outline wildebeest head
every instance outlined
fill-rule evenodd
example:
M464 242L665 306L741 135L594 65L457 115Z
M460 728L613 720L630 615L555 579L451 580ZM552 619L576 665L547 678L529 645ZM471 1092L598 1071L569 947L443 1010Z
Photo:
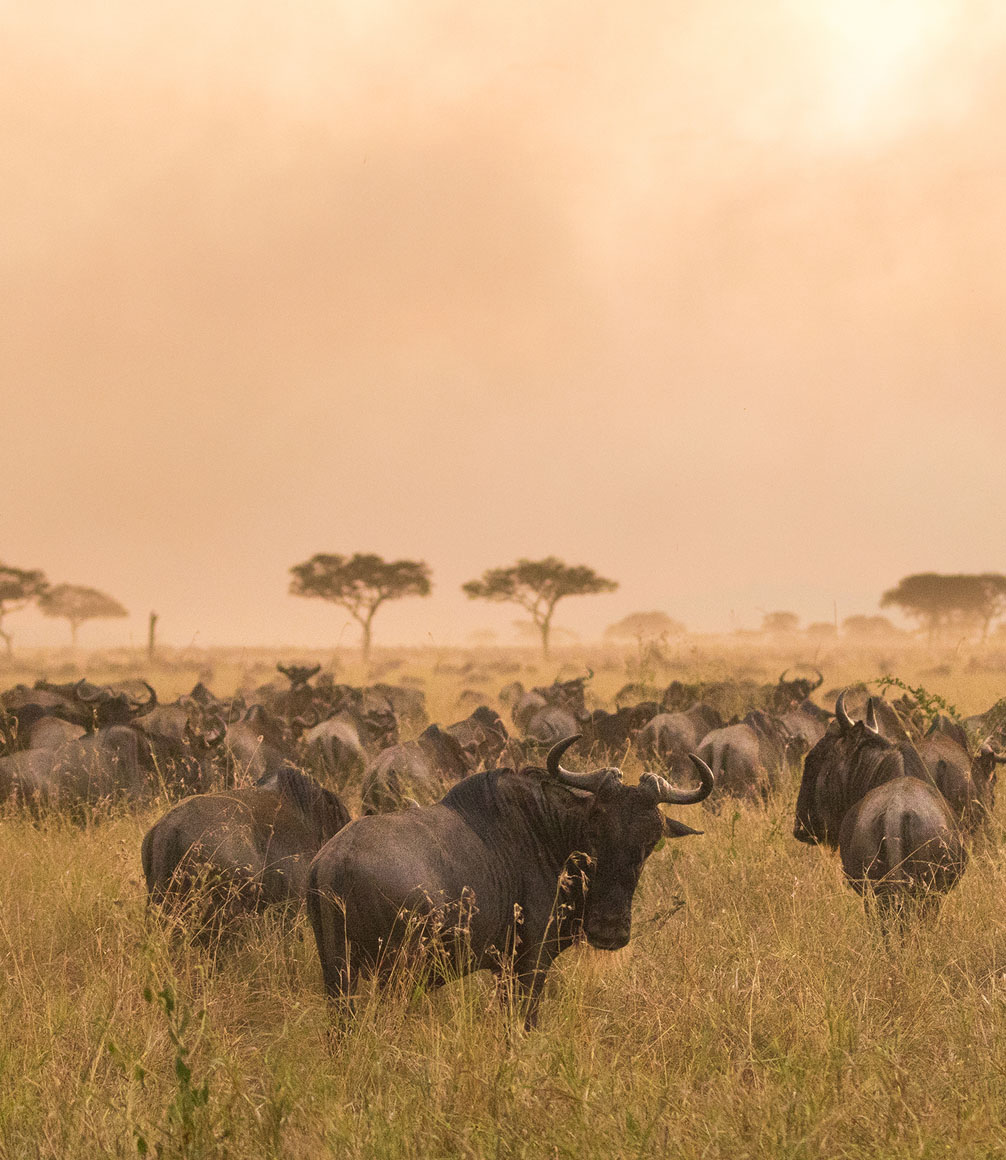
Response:
M784 712L794 708L807 699L823 682L823 675L820 670L815 668L817 679L813 680L799 677L787 680L788 669L783 671L771 693L769 707L776 712Z
M85 708L84 718L80 722L89 732L114 725L127 725L134 720L151 712L158 705L156 691L146 681L142 682L148 692L147 698L132 697L128 692L114 693L110 688L95 686L83 679L75 685L76 700Z
M586 838L593 864L583 923L584 934L590 944L599 949L620 949L630 938L632 900L644 863L663 835L678 837L700 832L661 814L658 804L692 804L704 800L713 789L713 774L701 759L691 755L702 782L698 790L679 790L657 774L644 773L637 786L624 786L620 770L607 767L587 773L573 773L560 766L561 755L580 738L576 734L553 747L547 758L547 770L552 777L572 789L589 791L593 796L587 819Z
M286 666L277 663L276 667L279 672L288 678L291 684L291 690L307 685L311 678L317 675L321 669L320 663L313 666L291 665Z
M836 701L834 723L806 756L795 812L794 836L797 840L811 844L819 843L833 847L837 846L839 828L845 811L871 789L898 776L914 776L932 785L932 778L911 742L896 743L882 736L877 719L875 698L869 699L863 721L853 721L846 710L844 691Z
M1006 763L1006 756L999 755L987 744L980 748L971 763L971 775L979 807L988 815L992 811L994 804L998 765Z

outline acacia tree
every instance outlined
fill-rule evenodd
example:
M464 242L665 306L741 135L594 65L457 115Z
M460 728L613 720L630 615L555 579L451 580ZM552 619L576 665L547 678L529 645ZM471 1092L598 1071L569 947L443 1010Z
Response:
M1006 611L1006 576L994 573L976 574L948 574L924 573L905 577L893 588L882 594L880 607L896 606L918 621L927 629L930 641L944 628L954 625L963 630L980 628L982 639L986 637L992 622Z
M79 626L90 620L128 617L128 611L114 598L99 590L90 587L68 584L60 584L46 590L40 597L38 602L39 610L46 616L67 620L70 626L72 647L76 648Z
M634 639L640 642L645 639L655 639L667 636L680 636L686 632L685 625L661 611L631 613L619 621L607 627L604 633L606 639L621 640Z
M548 657L551 623L556 605L562 599L570 596L596 594L616 591L618 582L599 576L591 567L580 565L570 566L554 556L538 560L519 559L514 566L486 570L481 578L462 584L462 590L470 599L486 599L494 602L518 604L529 613L540 634L543 656Z
M0 637L4 642L8 659L13 656L12 637L3 627L4 619L9 613L20 610L43 593L49 585L44 574L41 570L23 570L0 563Z
M322 599L344 607L361 626L363 659L366 664L369 660L372 640L372 621L379 607L386 602L410 596L428 596L431 590L430 569L426 562L406 560L386 561L376 554L355 554L350 557L331 554L317 554L308 560L289 569L293 576L289 591L294 595Z
M795 613L788 611L774 611L764 614L761 631L771 635L784 635L795 633L799 626L799 618Z

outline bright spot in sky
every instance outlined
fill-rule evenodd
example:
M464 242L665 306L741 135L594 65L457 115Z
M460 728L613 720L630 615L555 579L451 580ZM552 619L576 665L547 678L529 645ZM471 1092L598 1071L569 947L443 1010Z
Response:
M951 27L951 13L947 0L830 0L814 5L801 0L797 12L811 25L824 50L821 81L828 120L835 131L855 137L882 135L898 128L911 117L927 67Z

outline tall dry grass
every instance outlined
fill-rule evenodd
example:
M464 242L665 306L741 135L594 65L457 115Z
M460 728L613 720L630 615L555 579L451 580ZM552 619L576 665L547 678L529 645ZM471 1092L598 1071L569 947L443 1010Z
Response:
M535 1033L515 1031L483 974L432 992L406 984L381 997L365 990L356 1020L338 1034L330 1031L313 940L304 921L260 920L216 953L186 945L147 913L139 866L140 836L167 803L98 819L86 828L7 815L0 827L0 1157L133 1156L261 1158L358 1157L917 1157L1006 1155L1006 952L1002 933L1006 878L998 833L978 853L933 923L886 947L843 882L835 858L791 838L794 780L766 808L727 805L718 816L695 807L678 813L706 834L665 844L648 862L636 897L633 941L618 954L576 949L559 958ZM906 663L901 673L971 710L990 704L1003 690L995 673L923 678ZM465 675L425 672L433 715L447 718ZM838 666L834 682L877 674L853 657ZM624 672L597 674L615 688Z

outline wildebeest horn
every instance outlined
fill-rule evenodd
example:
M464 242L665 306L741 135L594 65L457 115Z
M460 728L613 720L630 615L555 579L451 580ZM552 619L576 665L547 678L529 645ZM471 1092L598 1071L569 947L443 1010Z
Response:
M879 728L876 715L875 701L872 696L868 699L866 713L863 724L872 733L879 735Z
M75 686L75 693L78 699L87 704L91 704L108 700L110 695L107 690L94 686L90 686L86 678L82 678ZM89 688L93 688L93 692L88 691Z
M617 769L605 768L588 772L575 772L564 769L560 763L560 758L567 749L580 740L582 735L577 734L560 741L550 749L546 759L546 767L549 774L558 781L567 786L592 792L597 792L605 782L612 778L621 781L621 773Z
M294 718L291 722L292 725L298 726L303 730L313 728L319 724L320 720L320 714L316 706L312 705L302 714Z
M142 682L148 691L148 698L144 701L130 696L129 699L133 709L151 709L157 705L157 697L155 689L149 683L144 680Z
M688 755L701 779L701 786L695 790L680 790L659 775L645 772L640 779L640 786L646 786L654 794L656 802L670 804L694 804L705 800L714 789L714 776L709 766L697 755L693 753Z
M844 690L839 695L836 701L835 710L835 715L843 731L852 728L854 724L847 711L845 705L845 699L846 691Z
M813 687L812 691L816 689L822 685L824 681L824 676L820 669L815 666L813 669L817 675L818 680Z
M784 669L778 680L778 684L783 685L785 682L786 674L788 673L789 669L788 667Z

